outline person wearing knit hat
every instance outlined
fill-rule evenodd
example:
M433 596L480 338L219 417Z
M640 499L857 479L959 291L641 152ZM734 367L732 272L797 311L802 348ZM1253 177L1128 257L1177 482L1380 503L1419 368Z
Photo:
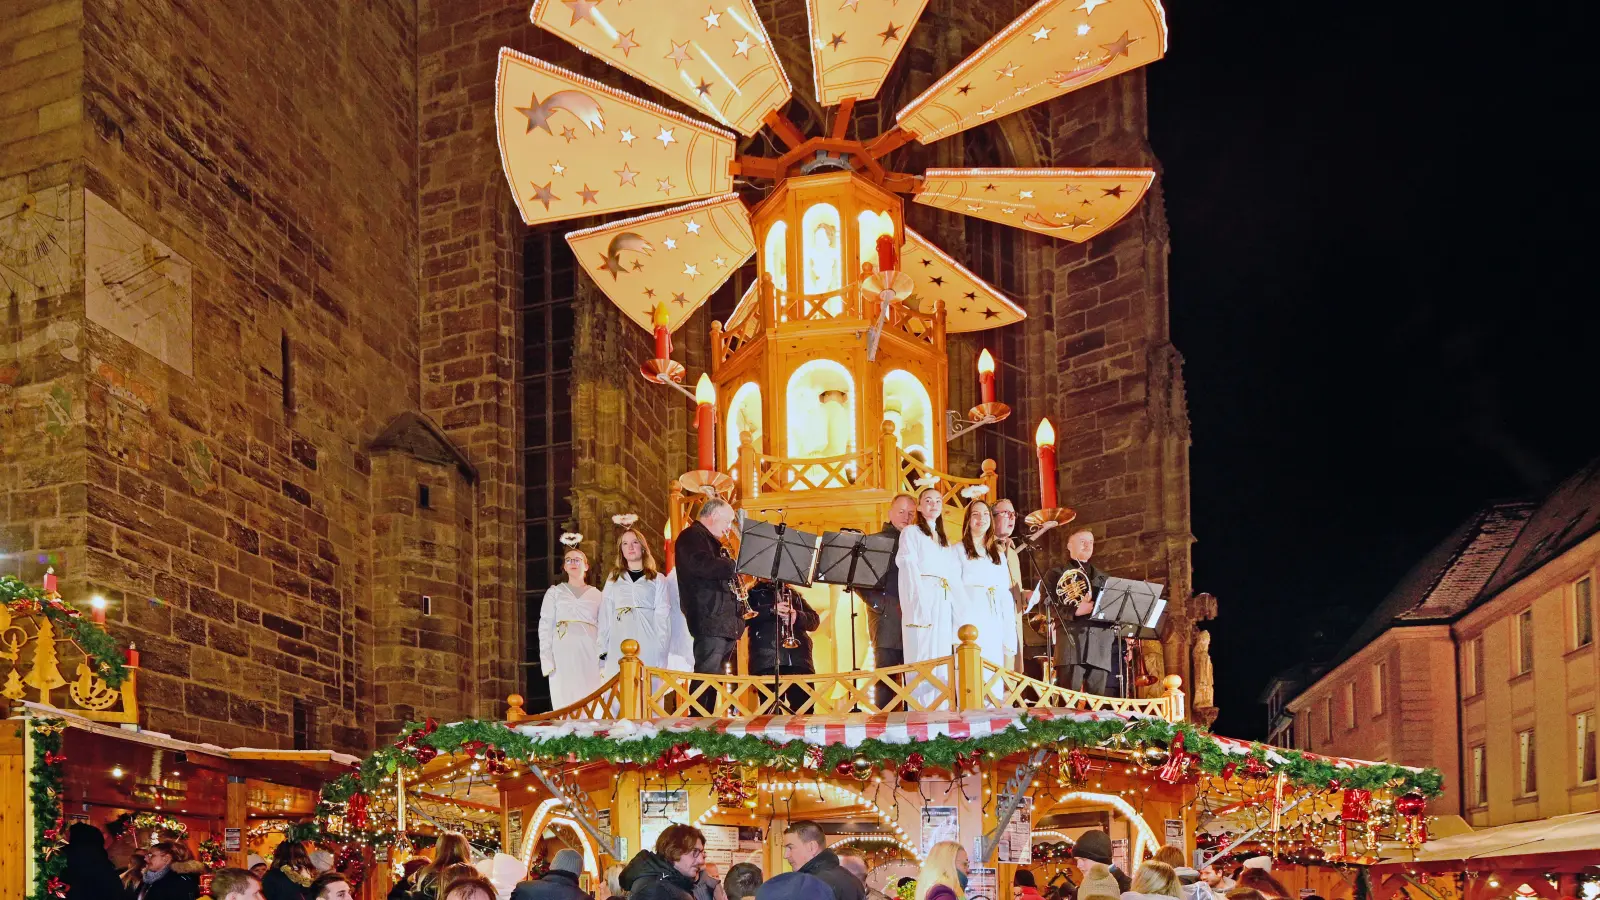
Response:
M1073 854L1077 861L1079 869L1087 876L1093 864L1097 863L1106 866L1119 887L1117 895L1130 889L1131 881L1128 875L1113 865L1111 840L1106 832L1098 829L1090 829L1079 836L1074 845Z
M1120 900L1122 893L1121 887L1108 866L1097 862L1089 862L1077 890L1077 900Z

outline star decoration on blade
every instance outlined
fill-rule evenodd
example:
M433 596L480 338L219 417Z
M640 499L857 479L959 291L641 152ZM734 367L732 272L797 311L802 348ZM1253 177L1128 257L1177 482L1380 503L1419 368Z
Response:
M630 51L640 46L634 37L636 29L630 29L628 32L619 34L617 43L613 45L615 49L620 49L623 53L625 57L629 55Z
M670 195L674 188L669 177L658 180L658 191Z
M558 160L551 164L551 168L554 175L562 175L565 171L565 166Z
M685 226L688 233L695 234L699 234L702 226L695 220L691 219L686 222Z
M847 9L858 12L859 11L858 7L861 0L844 0L839 8L841 10Z
M572 17L570 24L575 25L581 21L586 22L592 25L596 24L592 17L594 9L600 4L594 0L562 0L570 9Z
M828 42L831 48L837 50L842 44L846 43L843 32L833 35L830 41Z
M659 132L655 139L661 141L664 149L668 145L676 141L672 129L662 126Z
M708 97L711 89L712 85L702 77L700 81L694 88L701 97Z
M990 319L997 318L1000 314L991 308L987 307L983 310L984 319Z
M1110 44L1099 45L1109 53L1105 59L1110 60L1120 56L1129 56L1129 47L1141 38L1129 38L1129 32L1124 31L1120 38Z
M620 141L631 146L633 142L637 139L636 136L631 129L625 128L621 130Z
M681 67L682 63L690 61L692 58L689 53L688 48L690 42L684 42L680 44L669 39L672 49L665 58L672 59L677 67Z
M690 264L686 264L684 269L683 274L688 276L692 279L698 277L700 274L696 265Z
M885 30L877 35L883 39L883 44L887 44L891 40L899 40L898 34L899 28L891 23L887 26Z
M957 90L957 94L964 95L970 92L972 88L971 83L960 86Z
M752 42L747 39L738 39L734 40L735 48L734 56L749 58L749 52L752 46Z
M546 210L548 210L552 201L557 201L561 199L554 195L552 190L553 182L548 182L542 187L534 184L534 194L530 199L543 203Z
M1035 43L1039 41L1048 39L1052 28L1043 26L1031 34L1032 38Z
M576 139L576 134L574 129L569 126L563 128L561 135L565 141L569 143Z
M615 170L614 174L619 175L619 187L625 185L636 186L636 177L639 173L630 169L626 161L622 170Z
M596 197L598 192L590 188L586 183L583 188L578 192L582 200L582 205L596 203Z
M1083 11L1087 14L1092 14L1095 8L1111 1L1109 0L1084 0L1083 4L1076 8L1074 11Z
M1121 185L1117 185L1108 189L1103 189L1103 196L1110 196L1120 199L1125 190Z
M706 30L708 31L715 27L720 27L720 14L715 11L713 6L702 19L706 24Z
M930 280L933 285L938 286L943 286L944 282L944 278L941 276L933 276Z
M1014 78L1017 72L1021 67L1017 64L1008 62L1004 67L996 70L998 74L996 78Z
M677 305L687 305L687 297L682 293L675 293L672 302Z
M664 246L669 250L674 250L677 246L677 242L674 238L668 237L664 239Z
M1020 190L1018 196L1019 199L1031 199L1034 195L1034 191L1030 190Z

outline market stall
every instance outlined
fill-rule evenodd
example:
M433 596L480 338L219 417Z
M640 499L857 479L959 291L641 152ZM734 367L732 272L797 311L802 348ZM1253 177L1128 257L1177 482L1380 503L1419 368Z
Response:
M1404 893L1420 900L1447 898L1482 900L1572 897L1589 899L1600 895L1600 812L1593 811L1474 830L1430 841L1413 848L1398 848L1371 867L1374 900L1388 900Z

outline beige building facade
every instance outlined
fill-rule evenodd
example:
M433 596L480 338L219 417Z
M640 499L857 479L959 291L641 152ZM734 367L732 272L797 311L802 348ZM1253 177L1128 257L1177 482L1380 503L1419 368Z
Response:
M1445 775L1445 792L1429 806L1434 814L1459 814L1476 828L1600 809L1595 737L1600 654L1596 651L1594 585L1600 574L1600 463L1597 459L1537 503L1497 503L1476 513L1412 569L1346 647L1336 664L1287 703L1293 746L1313 752L1436 767Z

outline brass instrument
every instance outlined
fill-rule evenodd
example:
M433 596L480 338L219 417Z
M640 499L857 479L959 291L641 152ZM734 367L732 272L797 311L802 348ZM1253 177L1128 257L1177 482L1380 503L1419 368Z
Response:
M778 625L778 632L781 646L786 649L798 649L801 645L794 633L793 625L788 616L775 615ZM797 615L798 611L794 605L796 598L787 586L779 586L778 600L789 603L791 608L791 615Z
M729 581L729 586L739 603L741 618L747 621L754 618L759 614L751 605L748 598L749 592L756 579L752 576L736 575Z
M1063 606L1076 610L1085 602L1092 598L1093 588L1086 572L1081 568L1075 566L1065 569L1057 583L1056 590L1062 599Z

